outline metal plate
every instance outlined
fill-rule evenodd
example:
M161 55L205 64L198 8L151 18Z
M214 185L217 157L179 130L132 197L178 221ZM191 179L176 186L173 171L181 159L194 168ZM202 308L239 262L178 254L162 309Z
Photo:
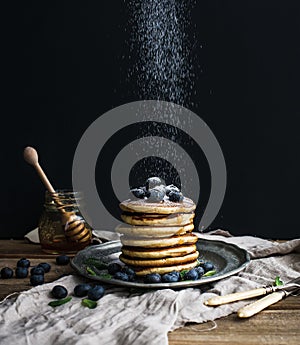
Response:
M107 264L114 262L117 262L123 265L118 259L121 252L122 245L120 241L114 241L88 247L77 253L71 262L71 266L81 275L100 282L130 287L151 288L173 288L190 287L209 283L228 277L237 273L244 269L250 261L250 257L247 251L233 244L213 240L199 239L197 242L197 248L200 254L199 259L212 262L214 265L217 272L215 275L201 278L195 281L183 281L171 283L166 283L146 284L142 282L126 282L119 280L90 275L87 272L85 263L87 259L92 258L98 259ZM98 274L107 273L107 271L105 270L97 270Z

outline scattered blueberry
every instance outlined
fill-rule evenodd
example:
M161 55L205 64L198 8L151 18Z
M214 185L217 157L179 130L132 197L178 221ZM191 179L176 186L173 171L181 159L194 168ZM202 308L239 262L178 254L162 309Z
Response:
M108 268L108 273L112 275L116 273L117 272L121 271L122 267L120 264L116 263L112 263L108 265L107 270Z
M44 282L44 275L32 275L30 278L31 285L35 286L40 285L42 285Z
M37 267L41 267L43 268L45 273L48 273L50 271L51 267L51 266L50 264L45 262L46 263L39 263Z
M45 271L44 271L43 267L41 267L35 266L37 267L33 267L30 272L31 275L44 275Z
M113 277L115 279L125 281L129 281L129 277L128 274L127 274L124 272L116 272Z
M151 177L146 180L146 189L149 190L155 187L163 184L160 178L158 177Z
M1 269L1 277L4 279L9 279L13 277L13 271L12 269L8 267L5 267Z
M65 255L60 255L56 257L56 264L59 265L65 265L69 264L70 260L69 256Z
M30 262L29 260L25 258L20 258L22 259L18 260L17 265L17 267L21 267L28 268L30 267Z
M87 295L88 291L92 288L92 286L86 283L81 283L83 284L79 284L75 286L74 291L74 295L78 297L82 297Z
M56 287L55 285L51 291L51 296L52 294L53 298L57 299L61 299L65 298L68 294L68 292L67 290L64 286L60 285L56 285Z
M129 279L130 282L131 280L131 282L135 280L136 276L136 275L135 271L131 268L126 266L123 266L121 270L121 272L123 272L127 274Z
M166 187L166 195L169 196L169 193L172 191L180 192L179 188L176 186L172 184L167 186Z
M88 299L95 301L99 300L102 296L103 297L105 291L103 287L100 285L95 285L94 287L89 290L87 295Z
M151 273L153 274L149 274L145 275L144 279L144 283L160 283L161 281L161 275L157 273Z
M135 189L131 189L131 193L137 198L143 199L146 195L145 190L142 188L133 188Z
M161 280L162 278L162 282L168 283L173 282L178 282L179 280L179 276L181 275L177 274L176 274L172 272L171 273L167 273L163 274Z
M205 262L201 265L203 268L205 272L205 273L209 271L214 270L214 266L213 263L212 263L208 261L206 262Z
M165 195L165 193L162 188L156 187L154 188L149 190L150 194L150 195L147 200L149 202L159 202L163 200Z
M197 270L193 268L193 269L190 270L185 273L183 277L184 280L197 280L199 277Z
M28 275L28 268L24 267L17 267L15 271L15 274L17 278L26 278Z
M170 191L168 195L170 201L177 202L179 202L183 200L183 194L180 192L174 191Z
M203 267L199 266L194 269L196 270L198 274L198 278L200 278L205 272Z

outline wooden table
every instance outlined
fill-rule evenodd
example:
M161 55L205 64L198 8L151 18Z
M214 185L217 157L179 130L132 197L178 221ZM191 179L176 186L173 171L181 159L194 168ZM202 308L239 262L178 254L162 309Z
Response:
M293 297L291 296L256 315L249 319L238 319L235 314L216 320L217 328L210 330L207 329L212 328L212 322L201 324L190 324L169 334L169 345L201 344L212 345L255 345L259 344L282 345L300 345L300 297ZM51 271L45 275L45 281L50 282L65 274L76 274L70 266L57 266L55 263L55 256L43 253L38 245L34 244L30 244L21 240L0 240L0 268L6 266L14 268L18 259L25 257L29 259L33 265L47 261L52 265ZM23 291L31 288L28 278L22 279L13 278L11 279L0 279L0 298L1 300L10 293Z

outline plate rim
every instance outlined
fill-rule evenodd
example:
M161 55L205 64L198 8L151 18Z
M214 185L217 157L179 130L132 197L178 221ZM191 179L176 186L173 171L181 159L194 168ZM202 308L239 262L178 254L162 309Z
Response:
M212 282L224 279L238 273L247 267L251 260L249 252L245 249L233 243L229 243L221 240L210 239L206 239L198 237L198 241L213 242L226 247L233 247L237 250L244 254L245 261L238 267L220 275L217 274L213 276L208 277L204 277L200 279L193 281L184 281L168 283L155 283L151 284L147 283L131 282L127 282L115 279L107 279L96 276L89 275L88 273L82 271L74 262L76 258L80 253L87 252L91 250L91 248L95 249L99 247L105 247L109 246L120 245L122 241L118 240L105 242L97 245L89 246L80 251L71 259L70 264L71 266L78 274L94 281L99 281L106 284L115 285L132 288L156 289L167 288L175 288L194 287L200 285L208 284Z

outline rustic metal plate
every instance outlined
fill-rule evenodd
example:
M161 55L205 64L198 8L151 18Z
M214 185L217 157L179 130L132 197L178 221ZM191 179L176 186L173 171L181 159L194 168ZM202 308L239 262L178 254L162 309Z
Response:
M93 269L97 274L96 276L90 275L87 271L86 259L93 258L100 260L104 263L108 264L113 262L117 262L123 265L118 259L121 252L121 241L114 241L88 247L77 253L71 262L71 266L81 275L91 279L105 283L123 286L145 288L172 288L191 287L216 281L228 277L237 273L244 269L250 263L250 257L247 251L241 248L236 245L214 240L199 239L197 242L197 248L200 254L199 259L212 262L214 265L217 272L215 275L208 277L203 277L194 281L182 281L170 283L165 283L147 284L142 282L127 282L105 277L106 270L98 270L94 268Z

